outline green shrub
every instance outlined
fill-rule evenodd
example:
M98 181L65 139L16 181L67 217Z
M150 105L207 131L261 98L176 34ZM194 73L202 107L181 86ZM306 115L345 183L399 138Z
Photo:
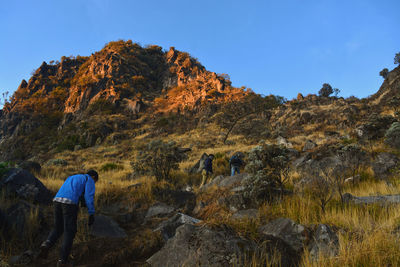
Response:
M248 159L248 163L246 166L246 171L252 175L264 180L264 179L271 180L271 182L279 182L282 170L288 167L289 162L288 153L287 149L281 146L276 145L263 144L254 148L250 151Z
M138 152L136 157L136 161L131 163L134 171L139 174L149 174L154 176L159 181L163 180L168 181L172 180L170 174L172 170L177 170L179 167L178 163L182 161L187 158L186 154L180 152L177 145L173 141L166 143L161 140L154 140L140 148Z
M398 149L400 149L400 122L394 122L386 132L385 135L385 143L389 145Z
M60 152L64 151L65 150L74 150L74 149L76 145L82 145L80 146L85 147L80 141L80 136L76 135L65 136L64 138L57 146L57 151Z

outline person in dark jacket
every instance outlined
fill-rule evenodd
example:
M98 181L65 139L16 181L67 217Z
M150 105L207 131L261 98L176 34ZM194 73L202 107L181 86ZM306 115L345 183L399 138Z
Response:
M234 173L240 174L240 168L243 164L243 162L240 156L241 155L235 154L230 158L229 163L231 171L231 176L233 176L236 174Z
M215 155L211 154L205 159L204 164L204 166L202 172L202 181L200 187L202 187L207 181L213 172L212 166L212 162L214 158L214 156Z
M63 242L61 247L60 256L57 266L68 266L68 259L72 246L75 235L77 231L77 219L79 198L83 197L87 207L89 215L88 225L91 226L94 222L94 218L95 210L94 206L95 184L98 180L98 172L91 170L84 174L79 174L73 175L67 178L61 187L53 200L54 204L54 228L50 233L46 241L43 242L40 248L39 257L46 258L50 249L64 232Z

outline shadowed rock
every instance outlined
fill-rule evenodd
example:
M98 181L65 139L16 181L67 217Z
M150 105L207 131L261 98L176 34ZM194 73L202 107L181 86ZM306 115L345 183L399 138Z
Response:
M232 266L239 263L245 258L245 254L254 250L255 246L254 242L244 239L227 230L213 230L203 226L197 226L189 224L184 224L176 229L176 233L174 237L168 240L166 244L162 249L146 261L153 267L176 266Z
M298 224L291 220L287 218L279 218L272 221L266 225L260 227L259 231L264 234L273 236L281 239L293 248L293 250L299 253L303 250L303 244L307 239L308 231L304 225Z
M103 215L96 215L95 217L95 221L91 228L90 229L90 234L97 237L102 237L119 238L123 238L127 237L127 235L125 231L111 218Z
M8 171L0 182L0 190L5 190L9 194L13 194L23 199L32 200L39 203L44 204L50 203L52 199L52 193L44 186L42 182L33 175L26 170L13 168Z
M177 214L166 221L162 222L154 231L160 231L165 241L171 238L175 235L175 234L178 227L184 224L196 224L202 221L200 220L181 213Z

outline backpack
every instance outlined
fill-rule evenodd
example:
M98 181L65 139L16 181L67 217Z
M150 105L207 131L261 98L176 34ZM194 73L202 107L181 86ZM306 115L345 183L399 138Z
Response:
M242 162L240 158L236 155L232 156L232 157L230 161L231 165L240 165L238 166L242 165Z

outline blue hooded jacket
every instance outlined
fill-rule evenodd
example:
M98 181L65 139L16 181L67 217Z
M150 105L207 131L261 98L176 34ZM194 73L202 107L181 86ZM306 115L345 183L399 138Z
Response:
M87 174L77 174L69 177L66 180L59 190L55 197L56 198L65 198L70 200L77 205L79 201L79 199L84 191L84 196L87 208L90 215L95 213L94 203L95 187L95 183L91 176Z

